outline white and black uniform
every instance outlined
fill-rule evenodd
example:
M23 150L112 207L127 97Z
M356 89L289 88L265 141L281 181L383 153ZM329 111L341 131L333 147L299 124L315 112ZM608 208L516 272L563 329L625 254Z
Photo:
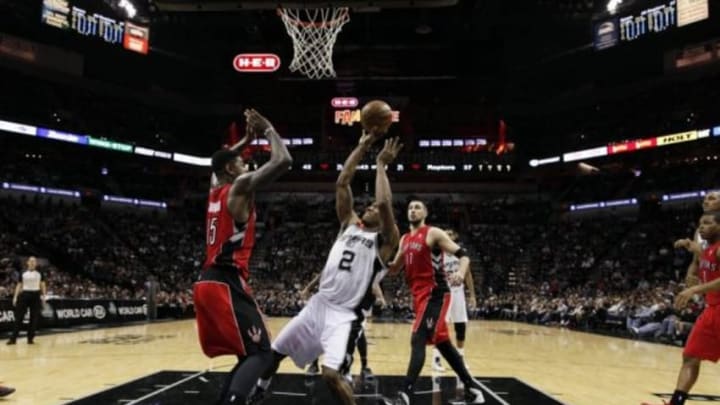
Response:
M468 318L465 293L465 284L463 279L463 284L456 286L451 286L451 302L447 317L447 322L460 323L468 323ZM443 266L448 276L458 271L460 260L454 255L447 253L443 253Z
M17 304L15 308L15 325L11 336L10 341L15 342L18 337L27 310L30 310L30 319L27 336L29 342L33 342L42 307L41 296L41 287L42 275L36 270L26 270L22 275L22 286L21 292L18 297Z
M353 322L362 318L361 311L372 299L372 285L375 280L382 278L387 271L379 256L381 242L379 232L367 232L359 225L352 224L348 226L335 241L321 275L318 293L312 296L303 310L284 327L272 345L273 350L281 354L291 357L297 366L303 368L324 353L323 365L341 372L350 366L359 328L353 328Z

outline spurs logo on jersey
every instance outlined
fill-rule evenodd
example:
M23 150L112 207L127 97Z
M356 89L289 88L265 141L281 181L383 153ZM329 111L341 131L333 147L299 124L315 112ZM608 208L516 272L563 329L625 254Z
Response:
M349 225L338 238L332 247L320 279L319 294L329 302L338 306L354 310L358 309L366 299L371 298L371 286L377 275L384 271L384 267L378 255L379 243L379 236L377 232L369 232L357 225Z
M459 265L460 261L455 255L447 253L443 253L443 266L448 277L459 270ZM464 289L464 284L461 284L457 286L452 286L450 287L452 291L456 291Z

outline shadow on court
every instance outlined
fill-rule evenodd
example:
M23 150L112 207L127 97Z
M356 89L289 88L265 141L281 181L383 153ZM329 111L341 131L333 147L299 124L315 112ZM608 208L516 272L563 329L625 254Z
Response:
M131 405L137 404L150 405L179 404L213 404L227 373L215 372L161 371L68 403L74 405L106 404ZM264 405L278 405L285 404L298 405L333 404L326 386L318 376L308 376L301 374L279 374L273 381L271 388L272 395L265 400ZM486 405L556 405L562 403L514 378L477 378L487 388L485 393ZM416 385L416 392L413 405L426 405L465 404L462 400L462 391L457 390L455 376L435 376L433 377L421 377ZM403 377L381 375L370 381L363 382L356 376L353 382L357 405L374 404L382 404L382 396L395 393L402 382Z

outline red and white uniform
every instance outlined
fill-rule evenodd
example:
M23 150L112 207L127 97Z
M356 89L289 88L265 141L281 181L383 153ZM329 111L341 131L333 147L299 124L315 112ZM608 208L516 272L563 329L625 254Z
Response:
M227 184L210 190L206 219L206 236L207 256L198 282L194 284L193 295L200 344L204 353L209 357L224 355L247 356L262 351L270 351L270 337L264 322L262 314L247 283L249 272L248 266L255 238L255 224L256 216L254 206L251 207L247 222L243 224L234 220L227 206L227 198L231 185Z
M436 344L449 340L449 335L446 318L450 302L450 292L443 264L443 256L441 250L428 247L426 241L430 227L426 225L410 233L404 234L401 247L404 257L406 279L413 296L414 309L416 317L413 326L413 333L426 333L427 344Z
M227 207L227 198L231 185L227 184L210 190L206 219L206 258L203 269L207 269L211 266L227 267L231 266L236 268L244 280L248 281L249 273L248 266L255 240L255 229L256 215L254 205L251 208L248 220L245 224L237 223L231 215Z
M686 344L683 355L689 357L693 357L716 362L720 359L720 291L713 291L705 294L706 307L696 321ZM720 241L704 249L699 261L698 268L698 273L701 283L707 283L720 278L720 264L717 258L717 253L720 248Z

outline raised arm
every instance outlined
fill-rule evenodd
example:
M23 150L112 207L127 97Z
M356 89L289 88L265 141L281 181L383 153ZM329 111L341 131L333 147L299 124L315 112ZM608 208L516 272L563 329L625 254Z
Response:
M228 149L237 152L239 152L247 145L253 140L255 134L254 133L250 131L246 131L246 132L243 138L233 145L229 145Z
M458 257L459 261L459 268L450 281L454 285L461 285L469 268L470 261L466 254L465 250L458 245L448 236L446 232L441 229L435 227L431 227L428 233L427 239L427 243L431 248L438 246L443 252L452 254Z
M250 132L251 131L247 131L244 137L236 143L232 145L225 147L229 150L240 153L241 150L248 144L249 144L254 137ZM211 187L216 187L219 183L216 175L213 172L211 175Z
M271 148L271 153L270 160L264 164L257 170L243 174L234 181L230 191L230 197L234 197L248 194L256 189L260 186L267 185L289 170L289 168L292 163L292 158L286 146L281 138L272 125L268 120L253 109L250 109L245 112L247 123L247 132L253 134L261 134L269 140Z
M388 274L393 275L397 274L405 265L404 260L404 253L402 250L402 242L405 237L401 237L399 243L398 247L397 252L394 259L388 266Z
M380 218L381 226L380 232L383 237L383 245L380 250L380 254L385 263L390 258L398 243L400 236L399 230L395 221L392 203L392 194L385 166L391 163L396 157L403 146L399 142L398 138L393 138L385 141L384 147L378 155L376 164L375 200L377 205Z
M358 144L353 150L346 160L336 182L336 209L338 220L344 228L348 223L357 222L359 219L353 208L354 204L352 194L351 185L357 166L371 146L375 139L373 135L363 132Z

